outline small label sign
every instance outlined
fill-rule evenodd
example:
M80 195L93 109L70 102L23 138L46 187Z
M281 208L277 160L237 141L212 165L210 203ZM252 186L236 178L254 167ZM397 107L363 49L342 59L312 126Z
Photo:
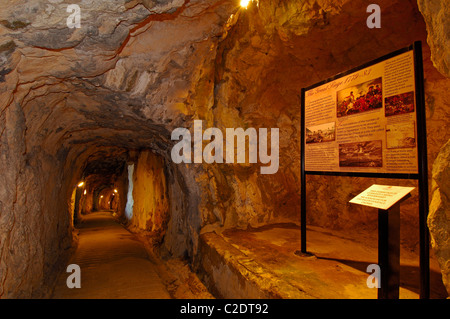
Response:
M415 187L390 186L386 185L377 185L375 184L370 187L352 199L350 203L358 204L371 207L387 210L404 197L412 191Z

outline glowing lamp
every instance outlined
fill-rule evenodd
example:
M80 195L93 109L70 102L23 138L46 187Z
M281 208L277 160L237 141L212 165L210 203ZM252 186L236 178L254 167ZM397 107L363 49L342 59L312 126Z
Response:
M250 0L241 0L240 2L240 6L244 8L247 8L250 2Z
M119 191L116 189L114 189L114 193L117 193Z
M84 190L84 195L86 195L87 191L88 190Z
M84 184L84 182L80 182L78 185L78 187L82 187Z

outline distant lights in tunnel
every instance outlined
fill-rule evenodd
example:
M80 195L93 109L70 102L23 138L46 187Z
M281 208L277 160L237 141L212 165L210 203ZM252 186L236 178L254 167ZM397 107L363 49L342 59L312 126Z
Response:
M103 198L105 196L101 195L100 198Z
M118 190L116 189L114 189L114 193L118 193Z
M77 186L81 188L82 186L83 188L84 182L79 182L79 184Z
M86 195L87 194L87 190L85 189L83 194Z

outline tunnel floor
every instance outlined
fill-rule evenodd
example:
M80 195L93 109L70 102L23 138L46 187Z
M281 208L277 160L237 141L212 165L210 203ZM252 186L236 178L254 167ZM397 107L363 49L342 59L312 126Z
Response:
M223 232L221 237L230 245L244 254L252 263L246 263L245 259L241 260L249 271L260 272L269 273L274 280L281 280L305 293L313 298L328 299L377 299L377 289L368 288L366 282L369 275L366 271L369 264L376 264L378 257L378 246L377 231L337 231L308 225L307 232L307 251L313 256L300 256L296 254L300 248L300 227L294 224L285 224L276 224L245 230L227 230ZM418 299L420 291L420 272L418 251L413 251L403 246L400 253L400 299ZM430 262L430 299L446 299L446 293L438 263L431 251Z
M135 236L115 221L110 212L98 212L84 216L83 221L79 228L78 246L69 263L79 265L81 272L81 288L68 288L66 282L71 273L62 272L59 277L53 295L53 299L151 299L155 298L162 299L169 299L170 295L158 273L155 265L149 257L143 243Z
M275 224L245 230L229 229L220 234L206 232L203 236L210 253L214 251L225 259L215 258L216 267L228 264L236 274L243 267L246 279L259 278L259 284L271 287L273 295L283 298L356 299L377 299L376 289L369 289L366 284L367 276L366 269L368 265L377 262L377 241L376 232L361 232L358 238L349 232L338 232L312 226L308 228L308 250L313 256L298 256L300 229L296 224ZM52 298L57 299L159 299L180 298L185 299L214 298L186 265L174 260L155 260L155 256L150 256L145 244L145 239L131 233L115 220L110 212L98 212L83 216L83 222L79 225L78 245L69 263L79 265L81 270L81 288L68 289L66 281L70 273L62 272L58 278ZM401 248L400 299L419 299L419 275L418 254ZM441 299L446 297L437 261L432 255L431 262L431 298ZM227 261L227 256L232 256L233 262ZM176 286L167 283L177 282Z

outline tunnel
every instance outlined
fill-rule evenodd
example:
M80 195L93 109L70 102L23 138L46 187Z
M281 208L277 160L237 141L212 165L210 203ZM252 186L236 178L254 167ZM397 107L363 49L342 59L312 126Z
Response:
M0 16L0 299L90 298L84 287L93 287L91 298L228 298L335 299L376 298L376 289L367 288L367 266L377 262L377 209L349 204L351 199L374 183L416 187L401 207L401 256L400 299L420 299L419 256L418 184L415 180L313 175L306 178L307 218L311 256L299 256L301 208L301 89L420 41L422 45L426 118L429 200L428 230L430 235L430 298L445 299L450 292L448 199L450 188L448 183L450 79L449 62L448 1L420 0L379 1L381 28L368 27L368 1L207 0L118 0L114 1L16 0L5 3ZM242 159L217 138L220 131L224 140L230 127L253 133L260 151L253 159L250 133L246 157ZM95 281L105 279L108 283L119 260L136 271L120 270L122 295ZM81 288L67 288L68 264L80 264ZM205 155L208 144L216 147L210 154ZM265 153L261 153L261 142L266 140ZM275 151L280 161L274 167ZM180 158L174 161L174 148ZM157 288L148 288L157 281Z

